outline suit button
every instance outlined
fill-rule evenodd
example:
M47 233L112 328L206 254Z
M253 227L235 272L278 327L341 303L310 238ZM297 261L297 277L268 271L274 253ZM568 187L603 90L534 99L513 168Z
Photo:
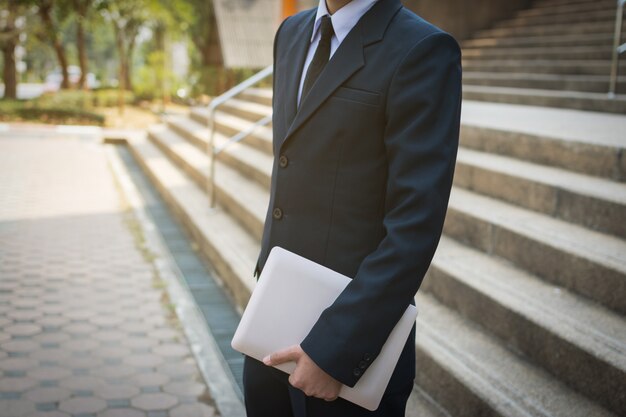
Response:
M359 376L362 374L362 370L359 368L355 368L353 371L353 375L358 377Z
M372 356L368 353L364 354L364 357L363 357L366 362L370 362L372 360Z
M277 220L279 220L282 218L283 214L281 209L279 208L274 208L273 213L273 218Z
M284 155L281 155L279 159L279 166L282 168L286 168L289 162L288 158Z
M364 370L365 369L367 368L368 364L367 362L363 361L362 360L359 364L359 368Z

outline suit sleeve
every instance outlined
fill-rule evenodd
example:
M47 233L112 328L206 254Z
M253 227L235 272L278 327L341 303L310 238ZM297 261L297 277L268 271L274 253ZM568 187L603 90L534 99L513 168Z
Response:
M420 40L400 62L391 80L387 96L384 140L388 166L384 224L386 235L376 249L365 258L353 279L332 305L325 310L301 344L302 348L320 368L345 385L353 387L377 356L391 331L415 296L428 269L440 239L452 184L458 146L461 102L461 51L455 39L445 32L435 32Z

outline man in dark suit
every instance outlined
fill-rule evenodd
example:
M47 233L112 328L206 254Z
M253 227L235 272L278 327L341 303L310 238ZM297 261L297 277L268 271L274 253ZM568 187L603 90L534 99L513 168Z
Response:
M415 377L415 325L407 341L378 410L373 413L337 397L341 384L353 387L376 358L388 336L418 290L438 244L449 199L458 145L461 93L461 50L453 37L404 8L398 0L321 0L318 8L296 14L282 22L274 39L273 134L275 159L272 174L271 195L256 273L257 278L272 247L280 246L353 278L337 300L324 312L302 343L271 355L262 363L246 356L244 367L244 394L249 417L296 417L403 416ZM271 366L290 360L298 363L291 377Z

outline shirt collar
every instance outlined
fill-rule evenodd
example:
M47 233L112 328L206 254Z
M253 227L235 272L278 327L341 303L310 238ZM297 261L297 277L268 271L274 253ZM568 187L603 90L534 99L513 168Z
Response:
M353 0L338 10L332 15L329 14L325 0L320 0L318 6L313 31L311 38L312 43L318 35L322 17L326 15L330 15L334 33L340 44L358 21L377 0Z

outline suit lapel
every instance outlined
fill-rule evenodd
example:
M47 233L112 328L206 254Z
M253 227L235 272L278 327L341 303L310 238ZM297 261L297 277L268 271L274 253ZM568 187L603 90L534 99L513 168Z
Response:
M310 43L316 14L316 9L312 9L309 16L305 17L298 27L289 49L283 62L287 66L282 73L286 75L286 99L284 100L285 130L292 124L297 111L297 96L300 82L300 78Z
M286 135L280 139L279 150L293 134L323 103L331 94L353 74L365 65L364 53L363 49L367 45L381 40L385 30L391 19L401 7L400 0L379 0L360 20L345 38L333 55L306 97L302 99L298 110L297 105L297 95L305 57L309 47L315 13L305 22L310 25L304 40L300 39L295 41L292 48L293 58L298 64L296 71L286 71L289 76L287 90L287 99L288 107L285 111L288 129ZM300 36L302 36L303 29L299 29Z

